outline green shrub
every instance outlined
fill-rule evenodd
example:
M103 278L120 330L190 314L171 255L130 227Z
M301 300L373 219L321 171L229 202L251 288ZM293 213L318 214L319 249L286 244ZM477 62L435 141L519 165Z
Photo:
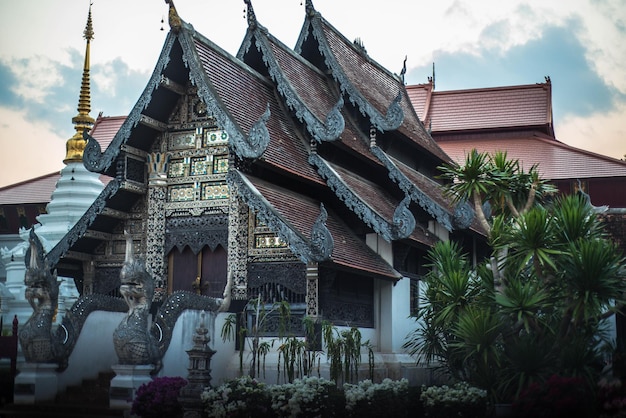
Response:
M466 382L459 382L451 386L446 385L438 386L422 386L420 398L424 405L425 411L425 416L430 417L445 418L449 417L482 418L485 416L487 404L487 391L471 386Z

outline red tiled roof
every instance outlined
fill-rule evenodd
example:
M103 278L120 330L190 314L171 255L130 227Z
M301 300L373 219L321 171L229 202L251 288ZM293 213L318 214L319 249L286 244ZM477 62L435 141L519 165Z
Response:
M626 162L620 160L572 147L557 141L549 137L540 135L528 136L521 136L511 135L511 137L486 138L443 140L439 141L440 146L458 163L464 163L466 154L473 149L483 152L493 153L497 151L506 151L509 159L519 159L523 164L526 171L534 164L538 164L540 176L550 180L603 177L626 177Z
M539 83L541 84L447 91L433 91L428 109L428 90L427 85L408 86L413 105L420 118L424 121L424 125L432 128L433 135L438 132L479 129L489 129L519 127L544 127L548 129L546 133L551 132L552 126L551 91L551 83Z
M0 204L48 203L51 199L51 196L55 189L57 181L60 177L60 171L42 176L15 184L0 188ZM125 116L109 117L98 116L91 131L91 135L100 143L101 149L106 149L121 125L126 118ZM110 180L108 176L99 176L105 186Z
M333 263L352 269L385 277L396 280L400 277L398 273L376 253L365 244L363 240L356 237L346 225L333 213L327 207L328 213L327 226L333 238L334 248L331 257ZM297 231L308 240L314 223L319 215L320 211L320 202L249 176L245 176L269 202L277 213Z
M126 116L103 116L99 115L96 120L90 134L98 141L102 150L106 150L116 134L126 119Z
M430 84L420 84L416 85L412 85L406 86L407 92L409 99L417 114L420 120L424 122L427 111L427 104L430 99L430 92L432 85Z
M270 144L261 158L268 163L293 174L322 184L321 179L315 170L308 163L308 154L294 127L290 117L285 114L274 93L273 85L254 70L199 39L194 37L194 43L205 72L215 90L235 122L242 130L245 136L266 110L269 103L271 115L266 125L270 134Z
M56 172L4 187L0 189L0 204L4 205L17 204L46 203L50 201L51 195L55 188L58 180L60 176L60 172Z

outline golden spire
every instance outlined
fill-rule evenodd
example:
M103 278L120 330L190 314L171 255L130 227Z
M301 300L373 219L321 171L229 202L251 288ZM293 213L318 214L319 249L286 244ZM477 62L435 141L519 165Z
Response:
M72 118L72 122L75 126L76 134L66 142L66 156L64 160L65 164L82 161L85 146L86 142L83 138L83 133L91 129L95 121L89 114L91 109L90 98L90 42L93 38L94 33L92 25L91 8L90 3L87 23L84 32L84 37L86 40L86 48L81 86L77 109L79 114Z

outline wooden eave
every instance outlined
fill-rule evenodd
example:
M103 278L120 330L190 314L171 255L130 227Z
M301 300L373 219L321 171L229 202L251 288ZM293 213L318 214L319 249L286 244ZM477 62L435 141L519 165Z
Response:
M247 135L269 106L270 114L265 124L269 137L269 143L256 161L275 166L277 170L284 170L300 177L305 181L318 183L322 182L318 175L307 163L308 147L276 93L273 83L248 65L231 56L195 32L194 37L195 49L198 59L191 62L192 74L198 73L203 79L203 84L210 87L212 93L209 98L208 89L199 89L199 94L210 109L224 115L216 117L221 125L237 126L238 135L234 129L228 129L231 140L235 143L245 143ZM196 64L200 67L197 72L193 69ZM195 83L200 84L199 78Z
M238 172L237 174L249 184L250 191L241 195L249 206L254 209L257 214L267 224L285 241L289 243L290 249L304 262L308 262L307 254L310 250L311 241L309 237L320 212L320 201L314 198L306 196L292 190L285 189L251 176ZM332 253L329 259L320 263L327 264L371 276L388 280L397 280L401 278L400 274L396 271L351 231L331 209L327 209L328 215L326 226L332 237L333 244Z
M254 30L249 29L238 53L237 57L245 62L250 48L255 48L263 55L263 64L288 108L292 111L299 121L305 124L312 136L316 137L316 130L323 127L327 116L341 97L339 93L332 90L326 80L325 75L270 34L262 26L257 26Z
M116 166L114 162L120 157L124 144L147 152L159 133L163 132L166 120L181 95L179 87L172 87L183 83L187 76L182 60L182 52L176 35L170 32L167 37L157 63L151 77L137 102L106 149L102 151L96 141L89 140L84 155L85 166L92 171L106 174L112 177L116 176ZM181 65L169 65L173 62Z
M317 154L311 154L310 163L317 167L319 173L326 181L328 186L339 199L350 210L365 224L388 241L405 238L412 232L415 225L415 219L407 206L406 211L402 210L402 199L397 199L390 194L389 190L354 173L344 169L325 160ZM407 222L401 223L401 219Z
M311 35L316 40L318 47L316 52L322 55L322 60L330 70L334 79L338 82L342 91L359 110L370 119L371 124L381 132L397 130L404 137L400 140L407 141L428 152L432 158L441 162L449 162L448 158L426 131L416 114L402 80L381 66L346 38L316 12L307 16L295 49L300 54L304 54L303 47ZM398 110L398 106L404 116L400 119L394 118L393 122L388 118L392 109Z

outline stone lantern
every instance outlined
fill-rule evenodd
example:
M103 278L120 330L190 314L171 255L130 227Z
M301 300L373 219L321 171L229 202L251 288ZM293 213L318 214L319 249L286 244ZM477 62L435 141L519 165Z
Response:
M183 405L184 413L184 418L202 418L203 407L201 399L201 394L206 387L210 387L211 375L210 363L212 357L216 352L209 347L210 338L208 334L209 330L205 327L204 320L205 312L202 311L200 323L193 338L194 345L191 349L186 351L189 357L188 376L188 384L180 389L179 401Z

